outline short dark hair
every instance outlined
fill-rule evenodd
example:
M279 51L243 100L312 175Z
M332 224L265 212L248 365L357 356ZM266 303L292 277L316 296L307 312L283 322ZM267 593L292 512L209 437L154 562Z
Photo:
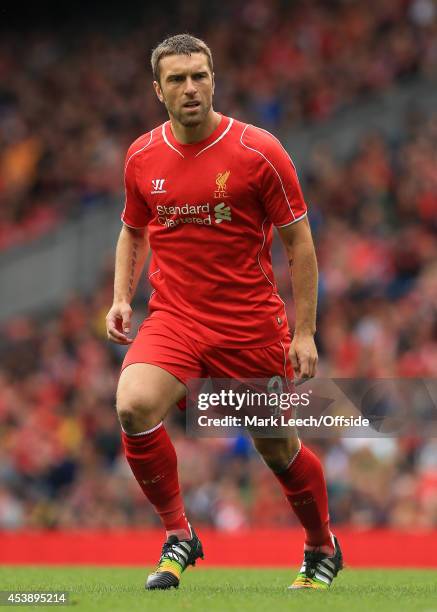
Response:
M169 37L160 43L152 50L151 61L153 76L156 81L159 81L160 76L159 69L159 63L162 58L173 55L190 55L193 53L202 53L206 55L211 73L213 72L213 63L211 50L204 41L189 34L185 33Z

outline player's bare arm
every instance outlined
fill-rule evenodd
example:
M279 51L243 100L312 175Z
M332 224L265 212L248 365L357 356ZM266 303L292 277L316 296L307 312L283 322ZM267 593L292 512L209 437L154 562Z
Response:
M113 303L106 317L106 323L108 339L116 343L126 345L134 341L128 337L130 326L132 311L130 304L135 292L149 250L147 228L136 229L123 225L117 244L115 260L114 291Z
M297 378L301 379L315 376L318 357L314 339L316 328L317 293L318 277L317 261L311 231L307 218L278 230L286 249L292 281L296 315L295 330L290 349L289 355Z

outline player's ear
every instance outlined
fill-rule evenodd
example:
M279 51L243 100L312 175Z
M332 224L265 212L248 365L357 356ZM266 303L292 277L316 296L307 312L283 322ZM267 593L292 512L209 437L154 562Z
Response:
M215 88L215 74L216 73L212 72L212 94L214 94Z
M161 87L158 81L153 81L153 86L155 90L155 92L158 98L161 103L164 103L164 98L162 92Z

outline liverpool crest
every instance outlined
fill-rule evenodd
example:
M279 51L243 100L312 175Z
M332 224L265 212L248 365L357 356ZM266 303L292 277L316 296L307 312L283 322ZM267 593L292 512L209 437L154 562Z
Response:
M230 175L230 171L229 170L222 172L218 173L216 179L216 189L214 193L214 198L221 198L228 197L227 190L227 182Z

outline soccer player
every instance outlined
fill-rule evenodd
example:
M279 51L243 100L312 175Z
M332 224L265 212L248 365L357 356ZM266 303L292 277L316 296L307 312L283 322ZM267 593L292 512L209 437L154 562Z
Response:
M234 379L284 377L310 378L315 375L317 353L314 341L317 293L317 265L305 204L293 163L277 139L268 132L213 111L214 75L211 51L203 41L185 33L168 38L154 49L151 59L156 95L168 112L169 121L138 138L128 149L125 166L126 203L121 217L123 224L117 245L113 304L107 316L107 337L118 344L131 345L123 362L117 393L117 408L126 458L139 485L159 515L167 533L157 568L147 579L146 589L165 589L178 586L182 572L204 554L200 541L186 516L177 474L177 456L162 421L172 406L185 400L187 379L207 377ZM288 438L254 438L254 445L281 486L305 533L303 565L291 588L328 588L342 566L342 554L337 540L330 531L326 485L320 460L294 434ZM283 302L278 293L271 265L272 225L276 226L288 255L292 277L296 314L295 329L291 339ZM131 321L131 302L150 247L152 255L148 277L153 288L149 304L149 315L143 322L134 341L129 336Z

